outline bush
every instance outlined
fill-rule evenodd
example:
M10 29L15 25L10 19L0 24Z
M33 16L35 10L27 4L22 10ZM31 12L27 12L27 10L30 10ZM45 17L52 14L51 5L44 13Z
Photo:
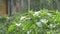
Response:
M20 14L15 15L9 18L8 23L9 21L8 25L9 24L6 30L6 34L60 34L60 12L58 10L54 11L55 10L48 10L44 9L36 12L30 11L28 13ZM5 25L5 27L6 27L6 26ZM8 30L7 31L7 29L8 29Z

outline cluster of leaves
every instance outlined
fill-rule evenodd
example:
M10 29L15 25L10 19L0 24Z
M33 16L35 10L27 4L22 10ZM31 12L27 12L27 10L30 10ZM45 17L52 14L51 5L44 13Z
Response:
M7 29L6 34L60 34L60 14L59 16L60 12L57 11L59 10L53 11L55 10L48 10L44 9L36 12L30 11L27 13L21 14L17 14L9 18L9 24L11 25L9 25ZM11 23L12 24L10 24L10 23Z
M59 28L60 28L60 17L59 17L60 16L58 10L54 11L53 10L51 11L51 10L45 10L45 9L44 10L40 10L41 11L33 12L33 11L30 11L27 14L24 14L20 16L20 15L17 17L17 16L15 16L15 19L13 18L15 20L12 25L9 26L9 28L8 28L8 33L13 33L13 34L17 34L18 33L18 34L59 34L60 31L59 30L60 30ZM15 33L16 32L16 33Z
M5 33L7 30L8 24L9 22L9 18L6 16L4 16L0 15L0 34L5 34Z

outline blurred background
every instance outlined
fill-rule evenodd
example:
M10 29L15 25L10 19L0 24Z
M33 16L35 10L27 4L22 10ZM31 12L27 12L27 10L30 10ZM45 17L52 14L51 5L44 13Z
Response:
M0 0L0 14L6 14L10 15L16 13L17 12L21 12L19 13L24 12L26 12L30 10L36 11L40 11L39 10L44 8L47 9L52 10L56 10L56 9L60 10L60 0Z

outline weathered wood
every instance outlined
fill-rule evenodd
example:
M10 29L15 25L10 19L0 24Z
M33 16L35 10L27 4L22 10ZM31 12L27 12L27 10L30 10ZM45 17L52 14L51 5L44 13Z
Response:
M11 0L9 0L7 6L8 4L8 14L10 17L11 13Z
M16 8L18 13L20 10L20 6L21 8L20 3L21 3L20 0L16 0Z
M30 0L28 0L28 11L30 11Z
M6 2L2 0L0 2L0 14L6 14Z
M11 14L14 14L16 11L16 0L11 0Z

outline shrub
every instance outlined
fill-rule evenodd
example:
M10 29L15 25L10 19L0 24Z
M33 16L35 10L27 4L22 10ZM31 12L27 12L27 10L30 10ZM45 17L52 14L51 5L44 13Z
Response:
M18 14L13 16L9 19L9 24L11 25L9 25L7 29L8 29L6 32L6 34L60 34L60 12L58 10L54 11L55 10L48 10L44 9L36 12L30 11L27 13L22 14ZM10 24L10 23L11 23L12 24Z

